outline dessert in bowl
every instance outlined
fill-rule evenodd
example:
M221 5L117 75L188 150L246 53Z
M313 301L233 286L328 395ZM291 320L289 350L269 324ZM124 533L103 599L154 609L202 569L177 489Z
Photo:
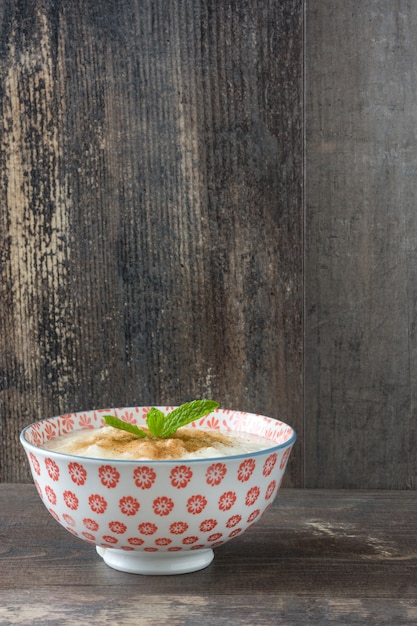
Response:
M283 422L262 415L218 408L181 429L171 439L202 433L212 437L207 446L197 446L197 450L174 452L174 458L166 458L166 453L157 453L157 458L116 458L123 453L112 450L108 455L97 443L96 436L102 437L110 429L119 436L120 432L106 425L104 418L110 414L131 425L144 426L151 407L125 407L67 414L41 420L26 427L20 436L39 496L52 516L73 535L96 546L97 552L110 567L126 572L142 574L176 574L197 571L209 565L214 557L213 549L238 536L260 519L274 501L282 481L289 455L296 438L294 430ZM88 447L70 447L84 435L88 440ZM158 411L168 415L175 407L158 407Z

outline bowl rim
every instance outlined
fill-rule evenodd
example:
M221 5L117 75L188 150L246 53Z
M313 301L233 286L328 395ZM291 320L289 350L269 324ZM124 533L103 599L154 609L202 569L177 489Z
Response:
M275 443L271 446L257 451L241 453L234 455L229 455L197 458L191 459L124 459L83 456L48 449L34 444L28 441L26 437L26 433L35 426L44 422L60 418L68 413L53 416L34 421L23 428L20 433L19 438L21 444L25 450L44 454L52 458L62 459L66 458L75 459L96 463L111 463L127 465L132 465L153 464L160 465L184 463L190 463L195 464L219 462L231 459L239 459L269 454L293 446L297 438L296 432L292 426L282 421L259 413L230 409L224 409L220 407L212 412L222 411L228 413L243 413L248 416L258 418L265 418L273 422L277 422L291 431L291 436L284 442L279 444ZM97 412L100 413L117 409L123 409L138 408L142 409L151 408L152 405L148 406L143 405L135 407L117 407L101 409L91 409L75 412L69 414L78 415ZM89 429L77 428L70 432ZM169 405L162 405L157 408L164 408ZM246 432L244 431L235 431L231 430L231 432Z

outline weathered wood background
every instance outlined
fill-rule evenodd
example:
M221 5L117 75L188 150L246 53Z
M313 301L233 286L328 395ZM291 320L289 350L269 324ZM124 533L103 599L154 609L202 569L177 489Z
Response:
M17 439L20 428L34 420L63 412L127 404L175 404L201 395L218 399L223 406L265 413L292 423L299 434L286 477L287 486L416 488L415 358L416 247L417 101L416 95L417 8L411 0L259 0L102 0L5 0L0 3L0 290L0 481L29 481L28 469Z
M329 0L307 0L306 29L306 136L305 309L305 456L306 482L310 486L417 488L417 104L417 3L410 0L349 0L342 3Z

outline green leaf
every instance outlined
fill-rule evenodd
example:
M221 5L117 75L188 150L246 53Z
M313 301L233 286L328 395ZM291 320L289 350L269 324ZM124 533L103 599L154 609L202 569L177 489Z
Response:
M158 409L153 406L149 411L146 419L147 425L151 433L156 437L161 437L164 430L165 418L166 420L164 413Z
M217 402L209 400L195 400L183 404L170 412L165 416L162 411L154 407L149 410L146 419L150 434L131 424L111 415L106 415L102 417L107 425L124 430L141 438L150 437L164 438L165 439L170 437L175 433L177 429L201 418L220 406Z
M137 436L141 438L149 437L149 434L142 430L136 426L126 422L114 416L110 415L104 415L103 418L106 424L115 428L126 431Z
M164 438L169 438L177 429L186 425L203 417L220 406L217 402L209 400L195 400L184 404L183 404L169 413L165 418L164 428L161 437Z

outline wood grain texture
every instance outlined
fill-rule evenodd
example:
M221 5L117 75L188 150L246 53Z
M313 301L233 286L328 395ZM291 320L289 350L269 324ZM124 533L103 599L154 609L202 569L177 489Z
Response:
M417 488L416 352L417 218L416 208L417 139L415 131L417 116L417 38L416 34L417 8L415 3L367 0L360 3L350 0L336 4L330 0L308 0L306 6L306 143L305 320L305 485L311 487Z
M416 216L417 10L412 0L348 0L336 4L330 0L249 0L123 1L6 0L0 10L0 481L28 481L28 469L17 440L21 427L38 418L69 411L124 404L173 404L199 396L213 396L225 407L262 412L292 423L299 435L286 476L286 484L306 487L417 488L416 350L417 220Z
M93 546L82 542L60 526L43 506L33 485L2 484L0 488L0 623L5 626L13 624L45 625L86 623L104 625L112 624L192 625L201 621L208 625L229 624L283 624L287 626L316 625L325 626L345 624L352 626L412 626L417 621L417 537L415 527L417 502L413 491L352 491L283 489L266 515L241 536L216 549L213 563L206 569L191 575L167 576L145 576L126 574L110 569L97 555Z
M28 469L17 439L22 426L43 417L82 409L139 404L174 404L196 397L213 396L225 407L255 411L282 418L302 431L302 213L301 190L302 136L302 1L260 2L115 0L91 1L8 0L0 5L0 360L0 482L28 481ZM289 484L300 483L303 456L295 452L288 471Z

